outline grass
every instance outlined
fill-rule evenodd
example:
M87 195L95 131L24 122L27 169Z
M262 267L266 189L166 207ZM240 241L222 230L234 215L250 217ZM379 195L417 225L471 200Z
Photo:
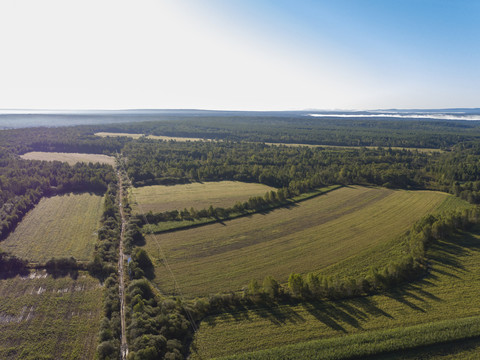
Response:
M478 301L480 294L480 235L463 233L434 245L429 252L432 269L427 277L390 293L341 301L328 301L295 305L283 305L268 309L246 310L212 316L203 320L194 340L192 359L202 359L227 356L237 354L239 358L267 358L265 354L278 354L270 358L290 358L279 354L292 354L291 350L297 347L295 351L315 351L321 355L326 343L339 352L333 359L348 358L352 353L365 354L375 353L384 354L375 359L477 358L480 350L479 327L480 307ZM267 350L250 357L243 354L257 350ZM437 341L443 344L433 346ZM314 358L309 356L295 358Z
M196 183L168 186L158 185L134 188L131 190L130 197L132 203L134 212L140 213L155 212L189 209L193 207L198 210L211 206L224 208L233 206L238 201L243 202L254 196L263 196L268 191L277 189L261 184L253 183L246 183L234 181L222 181L220 182L214 182Z
M266 214L258 214L192 229L147 236L145 246L156 266L155 284L165 293L173 292L173 282L166 269L163 257L165 255L180 287L185 295L192 297L220 292L241 290L253 277L261 281L269 274L281 282L285 282L291 272L304 273L323 269L388 243L403 234L416 220L440 207L445 208L445 201L452 202L451 196L441 192L413 191L397 191L377 188L357 187L345 187L293 205L288 208L277 209ZM377 259L370 255L369 265Z
M53 257L74 257L78 260L89 261L92 256L99 226L99 220L103 209L103 197L86 193L80 194L69 194L41 199L34 209L28 212L16 229L1 244L1 248L31 262L44 262Z
M0 281L0 359L93 359L97 343L97 336L102 310L101 300L102 294L102 289L98 282L85 273L80 273L76 280L69 277L55 279L42 273L33 273L31 278L23 278L17 277Z
M101 154L93 154L71 153L47 152L29 152L21 155L22 158L28 160L56 161L66 162L71 165L73 165L79 162L83 162L87 163L89 162L106 164L114 166L115 164L115 160L113 157Z

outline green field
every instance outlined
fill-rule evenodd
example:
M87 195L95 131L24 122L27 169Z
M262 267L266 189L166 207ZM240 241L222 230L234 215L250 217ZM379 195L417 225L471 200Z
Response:
M168 186L158 185L134 188L131 190L130 197L133 209L136 213L159 212L164 212L164 211L189 209L193 207L198 210L211 206L216 207L231 207L238 201L243 202L254 196L264 196L267 191L276 190L276 189L262 184L252 183L245 183L233 181L222 181L220 182L214 182L196 183Z
M41 199L34 209L28 212L14 232L9 235L5 241L1 242L1 248L15 255L33 262L44 262L53 257L74 257L78 260L86 261L91 260L99 226L99 222L103 209L103 197L86 193L81 194L69 194Z
M80 273L76 280L69 277L55 279L43 273L32 273L30 277L25 278L17 277L0 281L0 359L93 359L95 352L102 308L101 300L102 294L102 289L98 282L85 273Z
M193 346L193 360L224 356L262 349L269 349L270 358L296 358L285 356L313 350L321 358L328 358L326 346L331 350L336 346L343 356L331 357L339 359L352 353L365 354L391 350L406 349L416 346L429 345L435 342L474 336L463 347L461 342L436 347L437 355L430 357L425 354L435 353L434 349L415 348L408 352L395 353L385 357L391 359L478 358L480 346L479 335L480 307L478 300L480 293L480 235L465 233L435 245L429 252L432 268L430 274L423 279L387 294L339 301L328 301L291 306L285 305L268 309L241 311L208 317L202 321ZM377 345L373 350L367 348L370 343ZM283 347L290 344L293 348ZM438 355L438 348L443 349Z
M56 161L66 162L71 165L74 165L75 163L82 162L88 163L89 162L106 164L114 166L115 164L115 160L113 157L101 154L93 154L71 153L45 152L29 152L21 155L22 158L28 160Z
M288 208L277 209L267 214L258 214L192 229L157 235L147 235L146 248L157 266L154 282L163 292L172 293L173 283L163 262L163 251L182 291L187 296L205 295L220 292L241 290L253 277L260 281L269 274L281 282L285 282L291 272L304 273L323 269L356 256L367 254L397 239L418 219L430 212L450 208L464 203L445 193L422 191L398 191L381 188L371 188L355 186L342 188L294 205ZM376 257L370 257L368 268Z

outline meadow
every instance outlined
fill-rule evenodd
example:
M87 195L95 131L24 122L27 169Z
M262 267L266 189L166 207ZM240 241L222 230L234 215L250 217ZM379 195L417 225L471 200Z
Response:
M214 207L231 207L237 202L243 202L254 196L264 196L266 192L277 189L262 184L254 183L246 183L234 181L222 181L218 182L195 183L167 186L161 185L157 185L134 188L130 189L130 202L135 213L160 212L175 210L181 211L185 208L189 209L193 207L198 210L207 208L211 205Z
M447 240L438 242L428 252L432 270L427 276L420 280L384 294L337 301L308 302L296 305L281 305L270 308L241 310L208 317L203 320L192 344L192 359L200 359L222 357L248 359L300 358L339 359L386 353L382 359L435 359L476 358L480 344L480 307L477 300L480 295L480 235L472 233L461 233ZM252 351L256 353L245 354Z
M337 263L368 253L397 239L417 220L428 213L459 205L453 196L444 193L427 191L405 191L380 188L354 186L341 188L311 199L263 214L257 214L197 228L147 236L145 247L156 266L154 283L165 293L173 293L173 282L167 271L164 257L168 258L168 264L175 276L178 284L184 294L191 297L229 291L239 291L253 279L261 281L269 274L284 284L291 272L303 273L325 269ZM372 264L372 256L366 255L370 259L368 267Z
M28 160L55 161L67 162L68 164L73 165L79 162L92 163L100 163L115 166L115 159L111 156L100 154L93 154L71 153L49 152L29 152L22 155L21 154L21 158Z
M103 197L89 193L75 194L71 193L64 195L41 199L34 209L28 212L14 231L1 244L2 249L34 263L47 261L53 257L74 257L78 260L85 261L91 260L99 226L99 222L103 209Z
M36 272L27 277L17 277L0 281L0 348L0 358L5 360L12 359L93 359L95 353L102 309L101 299L103 290L98 281L82 271L77 278L65 277L55 279L43 272Z

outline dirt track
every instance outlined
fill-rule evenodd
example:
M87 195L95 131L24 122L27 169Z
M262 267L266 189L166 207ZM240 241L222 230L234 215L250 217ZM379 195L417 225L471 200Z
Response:
M121 233L119 247L119 260L118 264L119 282L120 311L121 325L121 359L126 360L128 353L128 345L126 339L125 305L125 301L124 262L124 249L123 244L124 240L124 236L126 225L126 221L122 201L123 197L122 178L121 173L119 169L117 169L118 187L119 188L118 195L118 199L119 209L121 217Z

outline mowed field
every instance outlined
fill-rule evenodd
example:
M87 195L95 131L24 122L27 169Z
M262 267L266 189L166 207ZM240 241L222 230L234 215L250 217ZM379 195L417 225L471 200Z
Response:
M78 260L86 261L91 260L99 226L99 222L103 208L103 197L87 193L81 194L69 194L41 199L34 209L28 212L16 229L0 245L6 251L32 262L44 262L54 257L74 257Z
M164 211L189 209L193 207L198 210L211 206L216 207L231 207L238 201L243 202L254 196L264 196L266 192L277 189L262 184L231 181L222 181L220 182L214 182L196 183L168 186L158 185L134 188L131 189L130 198L134 212L138 213L157 212L164 212Z
M45 152L29 152L21 155L22 158L28 160L56 161L66 162L72 165L79 162L85 162L100 163L115 166L115 160L113 157L101 154L94 154L72 153Z
M427 213L456 206L457 202L454 197L444 193L423 191L405 191L355 186L341 188L287 208L278 209L266 214L258 214L198 228L148 236L145 246L156 265L156 276L153 281L163 292L172 293L173 282L166 269L162 254L166 257L170 266L183 293L188 296L206 295L221 292L241 290L252 278L262 281L265 276L271 275L280 282L285 282L291 272L303 273L323 269L397 239L416 221Z
M17 277L0 281L0 359L93 359L97 344L97 338L102 310L102 304L101 300L103 291L98 281L92 278L86 273L81 272L76 280L69 277L54 279L43 272L39 272L25 278Z
M146 136L144 134L124 133L99 132L94 134L94 135L102 137L129 137L134 139L138 139L145 136L148 139L154 139L156 140L171 141L169 140L181 142L194 141L212 141L209 139L198 138L184 137L175 137L158 135L150 135Z
M292 306L286 305L265 309L238 311L205 318L201 323L192 346L192 359L203 359L227 356L240 359L294 358L303 359L337 359L348 358L354 354L364 359L370 354L386 353L373 359L480 359L480 304L478 300L480 294L480 228L474 233L458 234L433 246L429 253L431 271L425 278L386 294L345 300L316 302ZM262 349L266 351L247 355L243 353ZM439 341L444 344L432 345Z

